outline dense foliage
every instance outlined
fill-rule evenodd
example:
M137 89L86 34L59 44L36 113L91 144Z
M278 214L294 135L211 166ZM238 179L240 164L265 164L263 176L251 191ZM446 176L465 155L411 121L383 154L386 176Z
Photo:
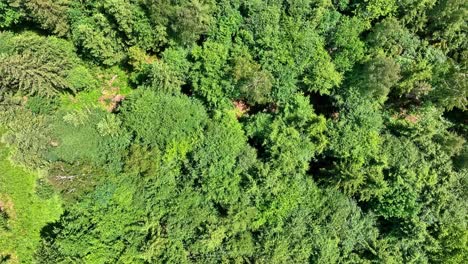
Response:
M462 0L159 0L3 0L0 5L0 263L402 263L464 263L468 258L468 146L467 25L468 3Z

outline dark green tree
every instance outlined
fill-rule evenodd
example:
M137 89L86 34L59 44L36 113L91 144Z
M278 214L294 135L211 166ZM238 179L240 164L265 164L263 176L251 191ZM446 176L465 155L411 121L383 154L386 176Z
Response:
M362 67L360 72L358 73L357 80L354 84L356 86L363 96L367 96L370 98L379 102L384 102L392 87L395 86L400 78L400 66L391 58L380 56L378 56L366 62Z

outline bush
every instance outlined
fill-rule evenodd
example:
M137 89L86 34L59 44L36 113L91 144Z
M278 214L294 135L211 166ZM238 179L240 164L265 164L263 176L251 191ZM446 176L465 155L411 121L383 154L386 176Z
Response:
M39 96L34 96L27 99L26 107L35 114L49 114L56 110L58 106L56 100Z
M52 162L47 171L47 179L44 179L47 185L51 186L53 191L54 190L61 195L59 196L67 202L74 202L82 197L82 195L93 190L96 186L99 183L106 179L106 175L102 166L94 166L90 164L82 162L77 162L73 164L70 164L62 162Z
M10 6L6 3L2 2L1 4L0 2L0 29L4 29L12 26L19 22L23 17L25 15L19 11L17 8L14 8Z
M122 160L125 155L125 150L129 142L128 134L122 127L120 119L95 107L94 109L85 109L59 113L51 126L53 130L52 136L56 145L49 153L49 159L52 161L59 161L71 164L89 164L107 169L111 172L118 172L124 164Z
M8 221L9 217L6 211L5 212L3 208L0 208L0 231L5 231L9 229Z
M53 196L54 192L54 190L52 186L47 180L41 178L36 180L36 187L35 192L38 197L45 200L49 199Z
M122 108L123 124L127 127L129 131L133 132L137 141L147 145L163 149L169 144L175 142L180 143L184 142L192 144L200 138L205 122L206 124L207 115L201 103L184 95L175 96L169 95L159 92L155 92L147 90L143 90L134 94L126 99Z
M78 92L84 90L92 90L98 88L98 82L88 68L82 65L79 65L69 70L67 76L66 80L71 90Z

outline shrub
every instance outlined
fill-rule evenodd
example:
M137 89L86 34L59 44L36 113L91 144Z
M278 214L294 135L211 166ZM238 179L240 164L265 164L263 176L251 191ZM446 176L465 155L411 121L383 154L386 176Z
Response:
M78 91L87 90L92 90L98 88L98 82L88 68L82 65L79 65L69 70L67 74L66 80L71 90L78 92Z
M124 125L135 135L136 140L146 145L155 146L164 149L169 143L178 142L194 143L201 135L203 126L206 123L207 115L201 103L184 95L175 96L169 95L159 92L155 92L147 90L143 90L134 94L126 99L122 108L123 120Z
M36 180L36 187L35 191L36 195L42 199L46 200L51 198L53 196L54 192L54 190L51 184L45 179L44 179L41 178Z
M0 208L0 230L3 231L8 230L9 228L8 221L9 217L6 211L2 208Z
M38 96L34 96L27 99L26 108L28 108L32 113L37 114L49 114L56 110L58 106L56 100L44 97Z

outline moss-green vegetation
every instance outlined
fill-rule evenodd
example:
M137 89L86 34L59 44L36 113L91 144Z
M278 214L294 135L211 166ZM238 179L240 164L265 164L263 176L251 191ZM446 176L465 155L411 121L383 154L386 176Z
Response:
M8 158L8 149L4 144L0 144L0 204L1 210L6 212L7 217L6 226L0 230L0 255L4 257L10 256L12 263L32 263L35 250L40 244L40 234L41 230L46 224L57 220L62 213L61 202L59 196L55 195L47 199L43 199L36 195L36 180L38 177L37 173L27 172L25 169L13 166Z
M62 94L60 97L60 109L65 110L83 110L83 109L96 107L104 109L108 109L112 103L112 99L119 95L124 96L128 95L132 90L129 83L128 76L123 70L117 67L114 67L106 69L101 69L97 67L93 67L93 74L88 81L80 79L78 80L84 82L86 88L81 91L74 94Z
M279 263L445 263L465 263L468 258L468 184L467 67L467 0L26 0L2 0L0 4L0 126L4 127L0 152L0 263L70 264L157 263Z

